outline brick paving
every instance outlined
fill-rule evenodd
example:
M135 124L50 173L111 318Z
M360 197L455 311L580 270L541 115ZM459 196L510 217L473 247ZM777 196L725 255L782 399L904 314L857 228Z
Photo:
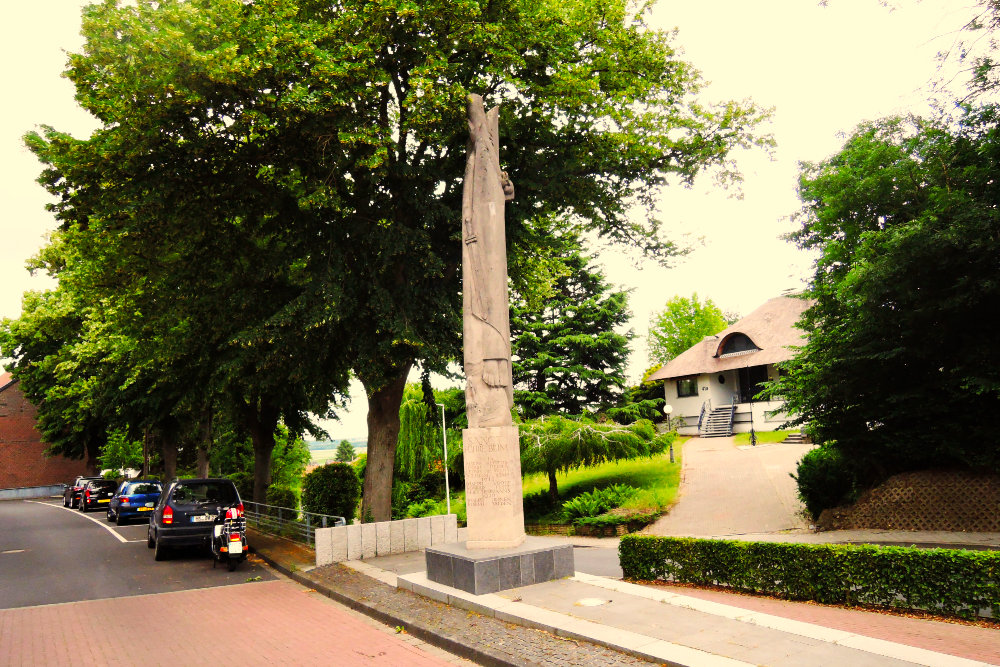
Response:
M0 610L0 664L7 666L131 664L144 665L282 665L329 664L344 665L399 664L431 667L450 663L442 655L423 650L411 640L395 636L342 609L316 593L287 581L270 581L170 593Z
M845 608L808 602L789 601L728 592L662 584L657 584L652 587L683 595L800 621L969 659L1000 665L1000 626L983 626L949 622L920 617L911 617L853 608Z

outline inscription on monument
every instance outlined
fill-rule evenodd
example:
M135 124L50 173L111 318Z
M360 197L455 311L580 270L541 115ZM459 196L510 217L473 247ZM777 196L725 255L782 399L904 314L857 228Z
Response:
M520 466L512 464L506 447L502 438L493 437L472 440L465 450L466 462L466 507L510 507L513 503L514 493L521 491L514 488L514 481L520 479Z

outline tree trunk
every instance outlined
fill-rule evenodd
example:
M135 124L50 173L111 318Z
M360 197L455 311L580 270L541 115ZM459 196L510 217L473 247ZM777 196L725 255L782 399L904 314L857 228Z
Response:
M196 446L197 464L197 473L198 477L206 478L210 475L209 466L209 452L212 442L212 427L211 412L207 411L202 419L200 426L200 436Z
M396 375L375 388L364 378L360 378L365 387L369 405L367 418L368 430L368 444L361 516L363 521L387 521L391 519L391 498L395 455L400 427L399 412L404 388L411 363L396 368Z
M266 494L271 481L271 458L275 444L274 435L281 412L275 407L262 400L258 405L245 405L244 412L247 427L250 434L254 452L254 479L253 502L262 504L266 504Z
M96 475L100 474L99 463L98 459L100 454L100 444L91 439L87 441L85 457L85 469L88 475Z
M174 479L176 472L178 452L177 442L175 438L161 434L161 448L163 460L164 478L164 482L168 482Z
M556 470L548 470L549 488L549 498L553 504L557 504L559 500L556 475Z

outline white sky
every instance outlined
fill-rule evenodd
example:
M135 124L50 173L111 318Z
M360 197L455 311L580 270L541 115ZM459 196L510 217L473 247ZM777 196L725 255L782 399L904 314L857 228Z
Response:
M793 228L787 216L797 209L795 190L799 160L817 161L839 150L844 136L861 121L906 111L927 112L928 82L936 75L934 54L950 45L955 29L971 16L970 2L901 0L892 12L875 0L831 0L826 8L811 0L704 0L660 0L652 22L658 27L679 29L677 44L711 84L702 93L706 100L750 98L760 106L776 108L769 128L779 142L772 162L759 152L739 156L745 179L742 199L736 199L706 178L690 190L664 189L660 214L668 239L704 242L669 271L648 264L638 272L622 250L602 256L610 282L631 289L632 326L637 335L629 374L635 380L647 366L645 339L649 317L671 296L695 293L743 316L785 289L801 287L809 274L810 258L777 237ZM6 1L0 36L0 90L7 91L0 113L0 317L18 317L22 291L49 286L46 277L29 278L23 263L40 248L53 220L43 208L49 197L35 181L40 166L21 141L22 134L44 123L82 138L97 126L74 102L72 85L61 77L67 52L79 49L80 2L73 0ZM366 400L359 384L351 390L356 399L341 423L326 425L334 439L365 437Z

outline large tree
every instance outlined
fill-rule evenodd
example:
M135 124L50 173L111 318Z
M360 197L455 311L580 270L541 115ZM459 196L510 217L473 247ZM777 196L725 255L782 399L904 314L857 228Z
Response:
M667 300L663 309L651 316L648 331L648 341L650 364L663 365L700 341L706 336L712 335L724 329L738 319L735 315L723 312L711 299L700 300L697 293L693 293L691 297L676 296Z
M626 381L625 372L628 361L631 331L622 334L619 330L629 321L628 292L611 288L600 270L594 266L575 240L567 241L567 254L563 257L561 274L556 277L549 293L535 303L516 294L511 301L512 366L515 388L514 401L522 415L530 419L549 414L575 415L617 402Z
M809 339L773 390L802 421L811 424L817 438L840 451L862 484L873 484L901 470L959 466L1000 471L1000 440L997 435L1000 410L1000 351L990 343L989 322L1000 309L1000 197L996 177L1000 161L1000 120L996 106L965 110L956 118L934 120L896 117L859 126L838 154L820 163L805 165L800 179L801 229L791 236L800 247L819 251L815 271L806 295L816 303L805 312L802 324Z
M261 435L260 455L267 454L266 432L281 413L286 422L341 386L343 361L348 360L369 398L369 442L363 514L387 520L400 401L408 372L417 362L435 368L458 356L461 309L459 219L466 130L465 97L473 91L502 106L500 155L518 190L507 213L508 248L514 284L530 282L555 228L584 228L662 259L674 251L652 216L628 216L636 205L651 207L657 187L671 177L688 181L706 167L730 174L729 151L769 141L752 135L763 114L751 105L698 103L699 73L677 56L671 34L651 30L643 23L645 9L620 0L568 3L562 0L385 1L243 0L108 0L85 10L84 50L71 56L69 72L81 104L103 123L85 142L50 131L32 138L34 148L50 167L44 181L62 198L57 210L64 227L92 230L90 259L121 290L143 295L144 312L166 336L169 322L193 311L205 339L192 341L208 368L214 393L244 405L244 418Z

